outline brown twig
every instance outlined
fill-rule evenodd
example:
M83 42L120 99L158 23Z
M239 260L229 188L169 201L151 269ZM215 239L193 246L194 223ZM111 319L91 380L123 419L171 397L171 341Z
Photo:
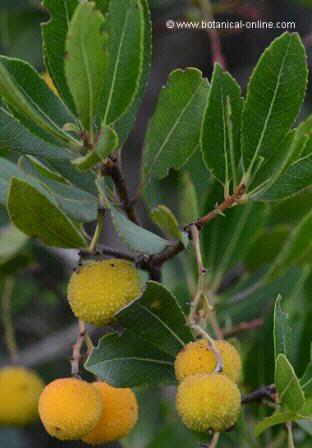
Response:
M158 254L151 256L150 260L154 266L158 266L161 267L163 263L171 259L177 255L185 249L184 245L179 240L175 243L167 246L163 251Z
M73 346L73 349L71 363L71 370L72 376L79 376L81 357L81 351L83 344L85 340L86 332L86 327L84 322L80 320L78 321L79 333L76 342Z
M113 181L120 200L122 204L122 207L131 221L139 225L139 223L134 207L134 205L129 196L127 186L120 167L120 161L116 156L111 156L102 168L102 174L107 176L108 174L112 179Z
M246 404L256 402L260 402L267 399L273 402L275 402L276 394L276 389L275 385L271 385L262 387L254 391L249 394L244 396L242 399L242 404Z
M218 216L223 214L226 209L230 208L236 204L241 200L243 196L246 191L246 187L244 184L240 184L232 195L226 197L224 201L220 204L216 206L214 210L211 211L206 215L200 218L196 221L190 225L196 225L200 231L204 225ZM189 229L190 226L187 226L186 230Z
M264 324L264 320L260 318L256 319L255 319L248 322L242 322L228 330L224 330L223 333L224 337L227 338L231 337L239 333L246 331L252 330L262 326Z
M150 273L150 278L156 281L161 281L161 268L164 263L182 252L185 248L181 241L177 241L172 243L168 241L168 246L160 253L147 257L141 258L137 265ZM133 205L133 201L130 201L126 185L119 167L117 159L111 157L102 168L102 174L111 176L115 184L119 197L123 204L123 208L127 214L128 218L137 224L138 222ZM228 197L212 211L184 228L191 235L191 226L196 226L199 232L204 225L218 216L223 213L226 209L231 207L240 201L246 189L244 185L240 185L232 195ZM131 260L137 262L137 257L112 248L103 247L102 252L111 255Z
M236 190L233 195L229 196L219 205L213 210L206 215L200 218L196 221L186 226L184 229L186 231L190 234L190 229L192 225L196 225L199 231L203 228L205 224L214 219L221 214L227 209L238 203L240 201L246 190L245 185L240 185ZM185 249L184 245L179 240L175 243L170 245L160 253L156 255L151 256L149 261L155 266L161 267L165 262L171 259L180 253Z

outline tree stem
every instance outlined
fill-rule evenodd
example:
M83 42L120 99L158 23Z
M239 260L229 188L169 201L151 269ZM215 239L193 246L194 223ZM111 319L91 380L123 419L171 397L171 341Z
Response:
M73 349L71 363L71 370L72 376L78 377L80 369L81 353L82 346L85 340L86 332L86 328L85 323L81 320L79 320L78 323L79 333L76 342L73 346Z
M210 221L214 219L219 215L223 215L224 211L229 208L233 206L239 202L246 191L246 187L244 184L240 184L235 190L233 194L225 198L225 199L220 205L216 206L214 210L211 211L206 215L200 218L189 226L186 226L189 230L192 225L196 225L199 231L206 224Z
M292 422L288 422L286 425L288 434L288 448L295 448L295 445L293 435L292 426Z
M275 402L275 398L276 390L275 385L271 384L273 385L265 386L264 386L254 391L247 395L242 398L242 404L246 404L256 402L260 402L265 399L268 400Z
M11 300L14 287L14 279L11 277L7 277L4 282L4 287L2 297L2 320L4 329L4 333L6 345L10 356L11 361L14 363L18 361L18 350L16 340L14 327L12 319Z
M95 231L88 249L88 252L93 253L96 251L97 245L103 230L104 226L105 209L101 207L99 207L98 211L98 215L96 227Z
M223 362L221 354L216 345L214 340L201 326L197 321L197 317L198 309L202 300L205 296L204 291L204 282L206 270L203 264L200 243L200 233L198 228L195 224L190 226L190 230L192 238L198 270L198 279L197 288L193 299L191 303L189 316L188 320L190 328L196 333L203 338L208 340L211 349L215 355L216 359L216 363L215 372L222 372L223 368ZM208 308L207 312L210 313L212 306L208 303Z
M116 157L110 157L108 161L103 168L102 171L104 175L109 175L112 179L114 183L117 193L122 204L122 207L126 213L129 219L136 224L139 224L138 218L137 218L133 203L130 199L127 187L123 174L120 167L120 160Z
M216 448L220 438L220 433L214 433L213 437L210 443L209 448Z

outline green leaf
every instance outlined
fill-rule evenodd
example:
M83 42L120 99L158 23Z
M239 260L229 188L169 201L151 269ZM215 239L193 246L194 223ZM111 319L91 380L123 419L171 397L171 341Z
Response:
M150 14L149 5L146 0L142 0L142 11L144 30L144 36L142 50L142 73L139 82L138 90L130 106L126 111L114 124L114 128L119 136L121 145L125 142L136 120L138 110L143 98L144 93L150 73L152 54L152 24Z
M247 267L249 271L254 272L258 269L263 268L263 266L268 265L275 259L276 255L282 248L289 235L289 226L280 224L274 226L268 227L263 229L259 236L252 245L251 243L245 262Z
M295 163L297 161L302 158L306 155L311 154L312 150L311 146L312 140L312 114L302 122L300 124L295 131L297 139L296 137L295 147L293 151L291 159L289 164Z
M104 160L111 154L119 147L119 139L117 134L115 130L108 126L104 126L101 131L98 141L94 149L85 155L74 160L72 162L78 169L83 170L87 170L91 168L95 165Z
M312 244L311 240L312 224L312 211L310 211L297 225L290 234L286 243L275 259L266 275L266 281L270 281L275 278L289 268L289 267L303 259L304 259L307 254L311 259L311 252Z
M251 245L255 240L262 229L267 217L267 208L262 204L254 204L250 201L249 203L229 209L224 217L221 217L205 226L203 230L203 240L204 254L206 258L206 264L211 270L210 274L211 282L210 287L217 289L221 282L225 273L240 261L241 263L246 256ZM208 200L209 204L206 209L207 211L211 210L211 199Z
M46 178L54 180L63 184L68 184L69 182L59 173L47 164L47 162L43 162L31 155L26 155L28 156L23 156L19 157L17 164L21 168L26 172L36 177L40 177L45 180Z
M74 224L63 213L51 199L40 191L40 192L27 182L13 177L10 187L8 201L8 209L11 220L20 230L31 237L37 237L46 244L50 246L66 248L78 248L86 246L86 242L83 236Z
M277 412L271 416L264 419L259 423L256 426L255 430L255 434L256 436L260 436L263 432L273 426L285 423L296 420L298 418L297 417L296 413L292 412Z
M49 160L49 166L55 170L72 184L78 187L83 190L95 195L97 194L97 190L95 184L95 175L92 171L82 173L74 167L70 161Z
M159 427L160 423L164 422L163 407L163 400L162 391L157 387L151 387L149 388L140 388L135 390L136 396L138 400L138 404L140 411L140 415L137 423L126 438L123 441L123 447L132 448L147 447L150 442L159 431Z
M38 161L23 157L19 161L19 165L26 174L30 175L41 183L51 195L64 213L74 220L80 222L90 222L96 219L97 215L98 204L97 197L74 186L49 178L38 169Z
M301 414L301 418L308 418L312 420L312 395L308 396L300 413Z
M312 397L312 343L311 346L311 353L310 358L311 358L304 372L304 373L300 379L300 383L306 396Z
M175 380L172 357L163 353L144 340L140 339L135 332L127 330L122 335L112 334L102 337L98 345L93 351L85 365L86 369L103 380L117 387L131 387L149 384L175 383Z
M312 436L312 421L306 420L298 420L297 423L305 432L311 436Z
M70 109L75 113L74 103L66 81L64 68L65 48L66 37L70 21L75 10L80 1L77 0L43 0L43 5L50 11L50 20L46 23L42 24L43 47L45 63L56 87L61 96Z
M65 72L68 84L74 100L79 117L85 129L91 132L95 118L102 101L102 95L107 58L105 45L107 38L103 31L103 27L105 20L101 12L95 9L95 4L91 2L84 3L79 4L73 15L69 28L66 43Z
M305 371L303 376L300 380L300 385L301 383L304 392L306 396L311 396L312 398L312 361L310 361Z
M230 290L224 298L223 303L226 299L228 301L222 306L220 303L219 307L224 307L224 312L223 316L226 322L230 314L233 325L245 321L249 321L264 315L268 307L272 306L277 295L280 294L289 302L295 299L303 286L308 274L305 269L292 268L284 273L284 274L267 285L263 280L263 275L259 279L259 274L247 280L246 285L242 281L237 290L237 294L233 294L233 290ZM221 317L220 310L218 315Z
M12 225L8 225L0 228L0 264L2 264L15 256L25 245L28 239L28 237L23 233L19 231L16 227Z
M16 59L0 56L0 94L10 107L16 117L31 131L47 140L52 142L59 141L77 147L78 143L68 134L62 130L64 124L75 120L57 96L51 91L38 73L26 62Z
M263 200L266 194L276 183L278 184L281 177L284 177L286 170L294 163L298 161L306 155L311 155L312 151L312 146L310 147L312 140L311 134L312 122L312 116L301 123L296 129L292 129L285 137L276 148L272 155L264 160L259 171L253 181L255 188L249 192L249 197L252 199ZM287 193L288 186L285 185L286 191Z
M188 237L186 233L180 230L179 225L175 216L171 210L167 206L163 205L159 205L153 208L150 214L152 221L164 232L167 237L179 240L183 243L185 247L187 246L189 241Z
M300 192L305 189L311 187L312 183L312 154L311 154L303 158L290 165L286 171L282 174L269 190L260 195L260 200L268 200L272 201L285 199Z
M294 412L299 412L302 408L304 404L305 400L304 393L300 385L300 383L292 366L285 355L281 352L277 357L276 361L275 374L275 383L279 396L279 400L283 408L287 408Z
M38 160L23 157L19 159L19 167L8 160L0 158L0 203L6 205L10 182L13 177L26 181L38 189L44 194L48 194L50 199L58 204L63 211L73 219L80 222L90 222L97 218L97 200L95 196L71 185L55 181L53 177L48 177L44 171L44 164L42 170L38 170Z
M5 110L0 107L0 149L5 149L7 148L21 154L28 154L48 159L69 160L75 156L67 148L58 146L41 139L31 132Z
M160 427L154 440L149 444L148 444L147 448L170 448L174 447L183 446L183 448L193 448L198 447L199 443L198 439L196 434L190 431L181 423L174 422Z
M183 348L185 344L193 340L192 334L186 324L186 319L175 297L162 285L152 281L148 281L143 296L119 313L118 320L123 327L132 331L159 350L175 358L176 354Z
M237 82L233 79L229 73L223 71L222 67L216 63L212 77L208 100L208 105L205 114L202 126L201 141L201 149L204 162L208 170L217 178L222 182L225 183L229 176L234 177L234 184L237 185L237 172L241 156L240 151L240 125L242 105L241 90ZM230 101L232 128L229 124L227 115L229 114L227 102Z
M271 156L294 122L304 98L307 80L307 70L305 50L299 37L296 33L285 33L276 39L272 43L264 52L255 69L248 85L247 97L242 116L242 148L245 168L250 174L261 158L265 159Z
M101 116L103 117L103 124L110 124L116 121L128 109L135 98L140 88L140 82L143 76L145 51L146 51L144 40L146 36L146 11L147 5L146 0L124 0L121 2L110 1L107 19L108 45L108 57L107 70L104 85L104 93L101 102L103 105Z
M132 250L148 255L152 255L160 252L170 245L170 242L147 230L135 224L131 221L123 214L111 206L111 212L112 216L113 224L116 230L120 236L127 244Z
M179 219L183 227L197 220L200 215L199 212L199 207L196 189L189 172L185 171L179 172L178 183L178 189L177 193L178 199Z
M143 164L144 178L147 182L151 176L160 179L166 176L170 168L174 168L178 170L184 165L199 146L200 128L208 93L208 84L207 80L203 79L200 70L193 68L189 68L184 71L180 69L173 71L169 76L167 85L161 92L158 103L147 132L143 157Z
M8 191L10 182L13 177L17 177L22 179L26 179L26 175L13 163L6 159L0 157L0 204L6 205L7 201Z
M278 359L277 358L279 354L283 354L289 356L291 340L292 340L292 330L290 326L288 314L282 311L281 305L282 297L279 295L276 300L275 304L274 315L274 327L273 331L274 341L274 359Z

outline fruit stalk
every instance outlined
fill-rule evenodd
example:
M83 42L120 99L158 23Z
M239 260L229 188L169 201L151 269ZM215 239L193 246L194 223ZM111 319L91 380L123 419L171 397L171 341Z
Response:
M71 370L72 376L79 377L80 364L81 356L81 352L82 346L85 340L86 334L86 330L85 323L81 320L79 320L78 323L79 332L76 343L73 345L73 349L71 363Z
M201 303L203 296L207 298L204 293L204 281L205 277L206 269L203 264L200 243L200 231L196 225L191 225L190 230L192 238L198 270L198 280L197 287L194 298L191 303L190 310L189 318L188 319L190 328L196 333L202 337L208 340L211 347L211 349L214 353L217 361L215 371L216 373L222 372L223 368L223 362L221 354L216 345L214 340L202 327L197 321L198 309ZM212 311L212 306L208 303L208 314ZM216 324L216 320L214 323Z

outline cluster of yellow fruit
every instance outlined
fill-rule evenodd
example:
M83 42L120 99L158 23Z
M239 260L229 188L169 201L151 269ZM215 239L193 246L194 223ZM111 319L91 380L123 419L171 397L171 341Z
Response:
M94 325L99 326L103 325L111 321L118 312L139 296L141 292L141 288L139 276L134 264L126 260L112 258L107 260L88 262L73 274L68 285L68 299L73 312L77 318Z
M138 405L136 397L132 390L127 388L116 388L104 382L89 383L80 379L72 378L64 378L55 380L45 387L43 381L34 371L18 366L1 368L0 373L0 394L1 398L0 411L0 425L7 425L22 426L33 423L37 420L39 415L45 428L50 435L62 440L76 440L81 439L88 444L93 445L114 441L124 437L132 430L138 420Z
M82 440L91 445L95 445L118 440L126 436L136 424L138 416L138 405L136 397L132 390L127 388L116 388L104 382L89 383L78 378L63 378L58 379L47 385L40 397L39 404L39 412L42 423L49 434L61 440Z
M216 347L219 351L223 361L223 373L214 373L217 363L216 357L207 340L202 339L186 345L182 351L178 353L175 363L175 371L177 379L180 383L177 392L177 410L184 423L189 429L200 432L212 431L219 432L225 431L233 426L238 419L241 407L241 396L237 385L241 376L241 360L238 351L229 343L225 341L215 341Z

